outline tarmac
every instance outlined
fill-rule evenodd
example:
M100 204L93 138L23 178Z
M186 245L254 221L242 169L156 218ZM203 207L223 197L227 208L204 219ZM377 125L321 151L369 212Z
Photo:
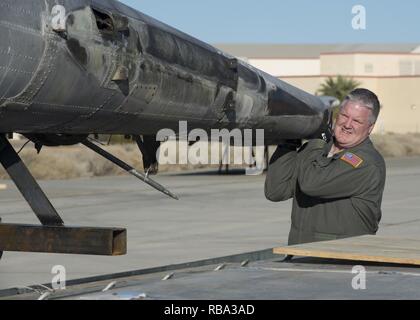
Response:
M5 252L0 263L0 289L25 286L50 282L54 276L51 272L53 266L64 265L68 280L187 262L242 253L286 245L290 224L291 201L280 203L271 203L265 199L263 191L265 176L247 176L239 169L228 175L220 175L214 171L205 171L158 175L154 178L180 197L179 202L168 198L132 177L113 177L59 181L45 181L40 183L67 225L107 227L123 227L128 229L128 254L120 257L76 256L53 254ZM378 234L392 236L408 237L418 235L420 228L420 158L402 158L398 159L387 159L387 182L382 205L383 217ZM0 215L5 223L17 223L38 224L36 217L10 181L0 181L8 187L0 192ZM325 288L318 284L321 291L329 292L329 283L326 279ZM238 276L238 282L247 280L242 271ZM296 294L289 297L303 297ZM322 283L322 277L317 279Z

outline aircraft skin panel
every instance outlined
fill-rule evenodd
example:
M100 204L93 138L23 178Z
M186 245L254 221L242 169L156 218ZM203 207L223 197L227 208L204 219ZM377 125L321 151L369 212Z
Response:
M0 116L3 120L0 124L0 132L80 134L91 133L136 134L154 134L162 128L177 129L179 121L189 121L189 130L198 127L205 129L216 128L265 129L268 139L309 137L316 134L325 123L327 108L320 99L271 76L186 34L113 0L10 1L2 0L0 15ZM65 32L52 29L52 9L58 3L64 6L67 14ZM16 11L18 1L20 12Z

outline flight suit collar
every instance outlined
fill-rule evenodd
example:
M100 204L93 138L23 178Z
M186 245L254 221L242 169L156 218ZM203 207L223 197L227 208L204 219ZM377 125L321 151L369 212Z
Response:
M344 155L344 154L348 152L357 153L357 151L362 150L371 146L372 146L372 142L369 136L363 142L356 146L348 149L346 149L337 154L336 154L331 158L336 159L337 159ZM331 141L325 145L323 155L328 158L328 154L330 151L335 140L331 139Z

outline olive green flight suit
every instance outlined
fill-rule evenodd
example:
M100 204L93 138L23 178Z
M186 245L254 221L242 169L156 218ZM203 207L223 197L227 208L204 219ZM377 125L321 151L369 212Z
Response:
M359 145L328 158L328 154L332 146L332 141L328 144L322 140L311 140L297 151L280 145L271 159L265 183L265 194L267 199L276 202L287 200L293 197L292 219L289 237L289 245L343 238L368 234L376 234L381 217L381 206L386 174L386 169L384 160L368 138Z

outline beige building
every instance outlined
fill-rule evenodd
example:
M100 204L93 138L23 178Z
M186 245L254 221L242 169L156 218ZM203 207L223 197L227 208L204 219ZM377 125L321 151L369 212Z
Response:
M399 133L420 132L420 44L383 44L361 45L242 45L215 45L220 49L238 57L258 68L308 92L315 94L323 82L329 77L340 75L346 76L360 82L362 86L374 91L379 97L383 107L379 122L376 127L376 133L394 132Z

